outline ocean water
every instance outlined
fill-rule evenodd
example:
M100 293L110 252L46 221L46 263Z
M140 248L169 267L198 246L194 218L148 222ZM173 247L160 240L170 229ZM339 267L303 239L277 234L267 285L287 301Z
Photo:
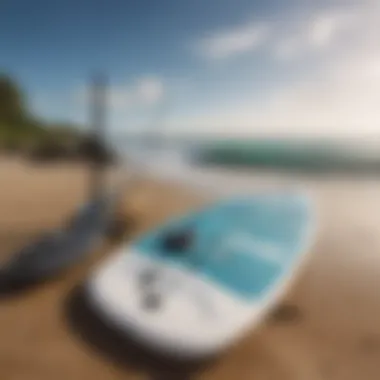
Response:
M332 171L329 167L316 170L315 166L299 165L279 165L275 163L271 165L256 164L244 165L224 165L220 163L208 163L202 162L201 157L204 148L211 146L208 142L194 143L190 144L174 143L158 145L139 144L129 141L129 145L124 143L120 153L125 159L127 169L131 164L135 170L143 172L151 178L167 181L176 185L184 186L198 195L202 194L208 198L251 195L253 193L285 191L290 192L309 191L313 193L316 186L320 187L321 182L327 183L347 183L352 184L361 180L377 181L380 177L375 170L350 169L346 167L342 170L336 167Z
M127 160L133 160L141 162L155 161L158 165L163 163L172 165L185 162L204 167L231 167L240 169L245 168L256 168L282 170L294 170L304 172L326 172L335 171L380 173L380 144L378 140L311 140L307 141L291 140L263 140L253 139L249 140L227 139L164 139L149 140L141 138L128 139L118 142L118 151Z

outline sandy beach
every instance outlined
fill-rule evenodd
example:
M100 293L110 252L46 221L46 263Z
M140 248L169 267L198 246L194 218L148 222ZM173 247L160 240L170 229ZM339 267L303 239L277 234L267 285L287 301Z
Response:
M305 186L316 199L319 226L317 240L311 253L310 259L283 302L297 311L292 317L286 318L279 311L268 317L263 324L204 371L194 374L193 379L216 380L232 379L241 380L331 379L338 380L362 379L377 380L380 376L380 298L378 291L380 283L380 179L312 178L251 172L252 188L263 182L274 187L279 183ZM83 380L154 379L153 375L143 369L127 368L115 364L112 360L89 346L70 329L64 317L64 305L68 294L102 258L111 253L113 247L109 244L103 246L88 259L70 272L25 294L0 300L0 378L6 380L33 380L62 379ZM15 160L0 159L0 260L4 259L38 233L59 223L73 211L86 195L87 178L85 168L71 165L35 167ZM123 206L134 213L137 223L132 238L165 218L201 204L204 200L195 193L179 186L145 180L130 193L126 194ZM186 378L178 373L176 379Z

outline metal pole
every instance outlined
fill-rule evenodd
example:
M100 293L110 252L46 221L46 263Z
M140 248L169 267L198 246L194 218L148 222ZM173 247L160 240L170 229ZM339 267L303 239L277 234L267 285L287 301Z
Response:
M91 167L90 174L90 183L89 188L90 196L92 199L101 195L104 181L105 163L99 153L103 153L105 146L106 111L106 107L107 99L106 95L107 79L105 75L101 73L95 73L91 79L89 99L91 128L90 129L90 148L91 156L90 163Z

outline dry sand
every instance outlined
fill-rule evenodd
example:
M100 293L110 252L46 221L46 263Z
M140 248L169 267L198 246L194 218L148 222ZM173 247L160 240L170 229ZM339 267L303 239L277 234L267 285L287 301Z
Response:
M229 351L208 369L194 375L194 379L242 379L303 379L307 380L320 379L380 379L380 297L378 291L380 283L380 180L312 179L294 177L289 181L307 186L317 199L320 227L317 241L309 262L283 302L297 307L298 314L287 318L279 312L268 318L262 326ZM75 379L82 380L153 379L144 369L126 369L84 342L69 327L64 315L65 300L70 291L98 261L111 251L111 246L104 246L87 261L59 279L40 286L32 291L16 297L0 299L0 380L15 380ZM85 197L86 182L83 168L70 166L34 167L14 161L0 160L0 257L4 258L40 231L57 224L72 211ZM131 207L137 217L138 228L133 234L137 234L168 216L200 204L202 200L198 196L167 184L146 182L125 201L125 207ZM269 182L278 183L279 176L252 174L252 183ZM179 373L176 379L185 379L184 375Z

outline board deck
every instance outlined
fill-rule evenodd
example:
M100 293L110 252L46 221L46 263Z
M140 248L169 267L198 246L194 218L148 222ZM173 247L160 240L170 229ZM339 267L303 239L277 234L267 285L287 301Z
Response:
M265 195L244 197L220 201L203 209L173 220L147 233L130 246L125 247L98 269L89 282L89 294L98 310L115 323L136 335L148 345L172 352L195 355L215 352L230 344L239 337L251 326L258 322L269 306L276 302L294 276L309 248L313 229L311 204L307 197L296 194ZM161 243L167 234L188 229L193 231L195 239L185 252L166 251ZM147 294L147 288L160 296L160 304L155 312L144 307L142 301ZM139 283L141 276L149 270L155 272L155 284L142 287Z
M241 297L248 301L256 301L265 296L271 284L285 272L292 270L298 259L303 254L302 248L309 223L309 214L305 198L294 197L277 197L262 197L258 199L241 199L219 203L199 212L174 221L149 233L137 242L135 247L143 254L158 260L164 261L169 265L174 265L186 268L191 267L192 263L196 264L198 274L234 293L237 297ZM197 235L197 240L195 245L190 251L188 255L175 254L167 255L159 246L159 240L165 233L176 229L180 230L187 227L194 228Z

